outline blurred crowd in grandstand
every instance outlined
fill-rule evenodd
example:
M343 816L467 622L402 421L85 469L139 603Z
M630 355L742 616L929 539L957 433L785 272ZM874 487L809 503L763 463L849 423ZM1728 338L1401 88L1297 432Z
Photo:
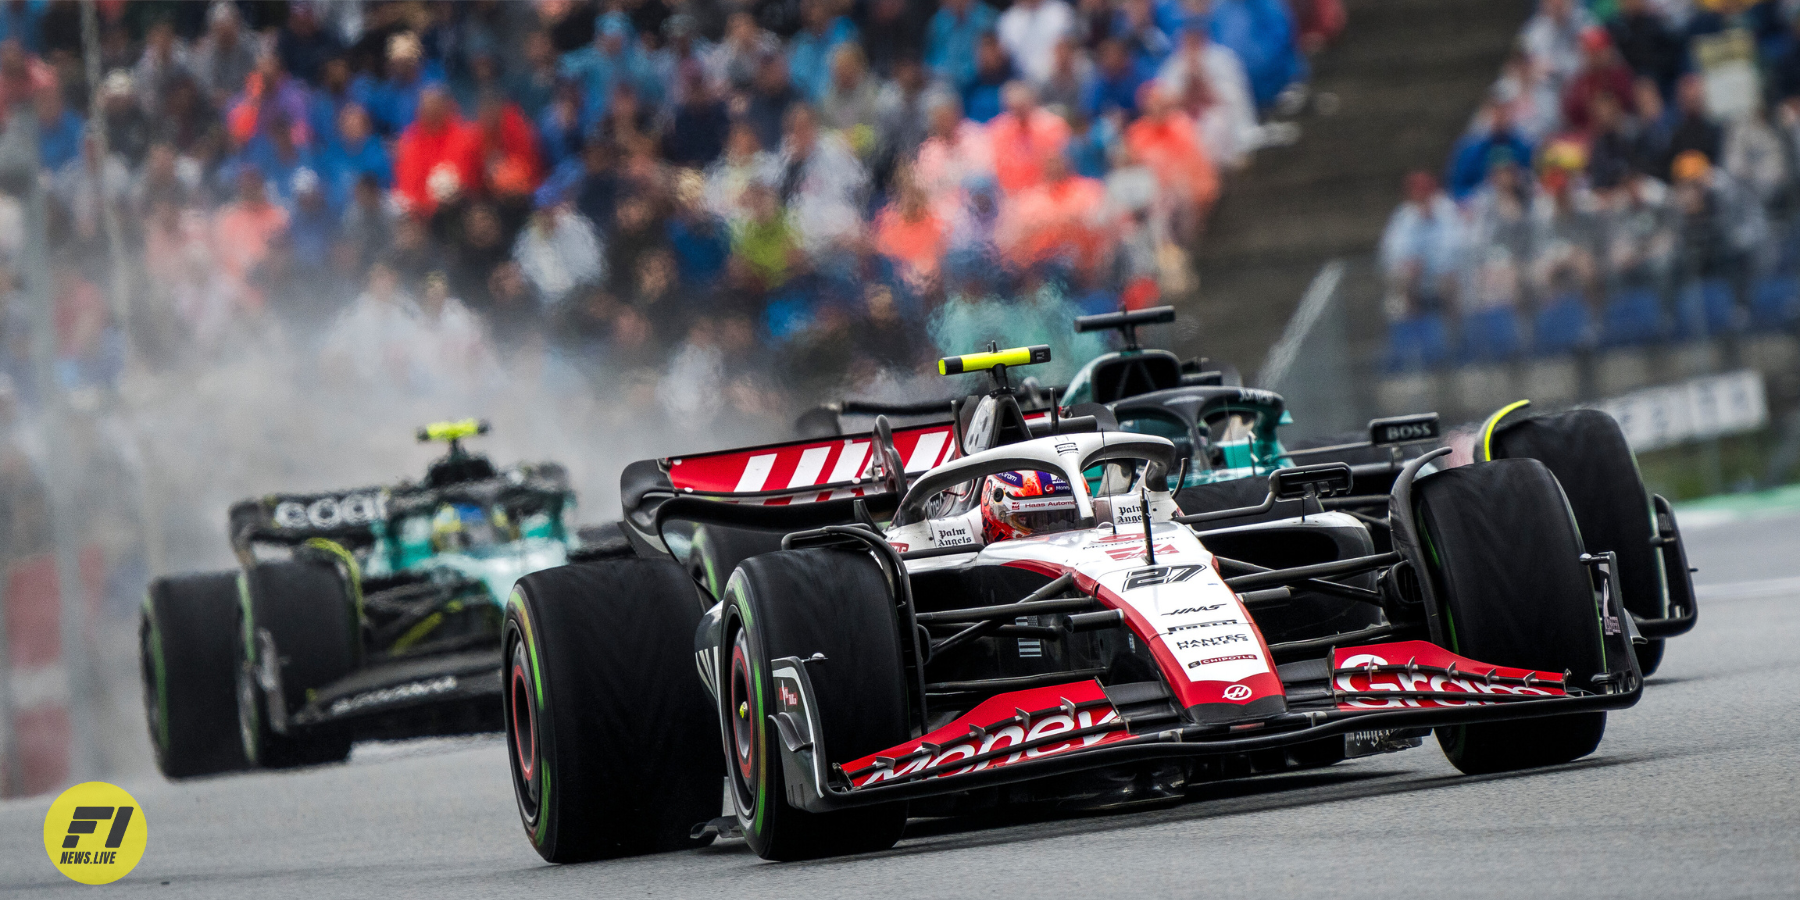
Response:
M1443 176L1412 172L1380 245L1390 327L1387 369L1396 372L1683 340L1760 329L1793 328L1800 311L1800 1L1771 0L1540 0L1488 98L1453 152Z
M333 374L395 385L477 382L516 349L533 348L634 386L676 415L767 407L776 394L815 396L883 368L913 370L936 353L969 351L983 321L1054 318L1151 302L1183 270L1221 181L1284 131L1262 118L1296 91L1314 51L1344 25L1338 0L855 0L638 0L445 3L387 2L99 3L100 84L89 84L78 3L0 2L0 99L12 116L35 115L51 201L60 378L105 386L134 358L152 366L218 352L270 334L322 357ZM127 305L109 304L108 206L138 271ZM26 324L15 301L0 318L0 366L28 396L31 377L17 350ZM22 243L18 201L0 197L0 262L13 265Z

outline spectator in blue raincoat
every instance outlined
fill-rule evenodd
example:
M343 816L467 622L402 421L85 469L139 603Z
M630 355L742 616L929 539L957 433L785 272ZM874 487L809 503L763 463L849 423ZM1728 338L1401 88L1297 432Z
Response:
M946 0L928 22L923 62L934 76L944 80L960 92L972 84L976 76L976 48L981 35L993 31L998 14L982 0Z
M560 67L562 75L581 85L584 99L582 117L583 127L590 127L604 119L615 88L621 84L629 85L646 104L653 106L660 102L662 91L649 60L638 51L629 19L623 13L613 12L601 16L596 25L596 35L593 45L564 54Z
M1103 116L1115 110L1122 111L1128 117L1135 117L1138 110L1137 96L1140 88L1155 74L1144 59L1136 57L1130 52L1125 41L1115 38L1109 38L1100 44L1093 76L1087 86L1083 103L1084 111L1090 116Z
M324 196L332 210L346 209L356 184L366 175L371 176L383 190L391 189L393 185L393 170L391 157L385 145L373 135L370 119L366 111L356 104L347 104L339 113L333 139L327 142L319 157L320 174L324 184Z
M790 39L788 53L790 76L793 83L809 101L817 101L823 97L829 85L832 54L838 45L858 39L857 29L845 15L832 16L832 6L824 0L807 0L802 10L803 28Z
M43 50L41 36L41 21L49 5L47 0L26 0L26 2L6 2L0 5L0 40L17 39L25 49L36 55Z
M1292 16L1283 0L1212 0L1208 23L1213 40L1235 51L1243 61L1250 80L1253 97L1259 108L1267 108L1287 85L1305 76L1305 64L1295 46Z
M40 161L45 169L55 171L79 155L83 134L84 119L65 105L57 88L50 86L38 90L34 100L38 120Z
M350 88L350 96L366 108L382 134L397 135L416 119L420 96L427 87L443 85L442 67L434 61L424 61L419 38L408 31L393 35L388 42L388 78L378 81L367 75L358 76Z
M1504 151L1515 161L1525 165L1532 157L1532 148L1514 122L1511 105L1491 100L1485 106L1471 129L1455 145L1446 178L1449 195L1459 202L1471 195L1486 178L1496 151Z

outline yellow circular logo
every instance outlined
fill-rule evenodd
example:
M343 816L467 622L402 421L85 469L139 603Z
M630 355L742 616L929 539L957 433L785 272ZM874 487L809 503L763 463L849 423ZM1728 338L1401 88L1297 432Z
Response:
M131 872L145 852L147 841L147 822L142 808L128 792L112 784L101 782L87 782L70 787L54 801L46 815L43 830L45 849L51 861L61 873L77 882L96 885L114 882Z

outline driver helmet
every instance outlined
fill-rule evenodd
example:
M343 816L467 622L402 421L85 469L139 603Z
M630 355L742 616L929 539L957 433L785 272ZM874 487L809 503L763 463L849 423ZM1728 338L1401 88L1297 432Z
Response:
M433 544L437 551L444 552L491 546L501 542L498 525L481 505L461 502L446 502L441 505L433 519Z
M984 543L1040 534L1069 530L1079 526L1079 513L1074 495L1069 484L1057 474L1034 470L999 472L986 478L982 487L981 501Z

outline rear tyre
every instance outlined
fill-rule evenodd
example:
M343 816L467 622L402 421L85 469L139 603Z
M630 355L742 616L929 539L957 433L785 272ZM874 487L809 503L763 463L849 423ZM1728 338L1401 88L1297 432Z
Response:
M361 637L354 601L343 576L334 565L314 561L262 562L246 572L236 639L238 644L237 705L243 750L250 765L268 768L287 768L343 761L350 753L353 735L346 729L324 727L284 733L275 727L274 717L289 717L304 707L312 693L349 674L355 668Z
M693 584L674 561L626 557L535 572L518 581L508 601L503 634L504 717L512 780L524 828L535 849L547 862L564 863L690 848L711 841L689 837L694 827L719 815L722 765L718 746L716 714L696 671L693 647L701 613Z
M157 578L150 585L140 615L140 659L147 725L158 768L168 778L186 778L239 770L247 765L239 732L235 695L236 647L234 636L239 600L236 572L225 572Z
M1592 676L1608 671L1589 573L1579 561L1584 546L1555 477L1537 460L1511 459L1454 468L1421 478L1415 484L1417 517L1444 616L1449 650L1482 662L1554 672L1569 672L1571 685L1589 687ZM1593 752L1604 733L1605 712L1598 712L1438 728L1437 739L1454 766L1471 775L1569 762Z
M869 554L835 549L806 549L761 555L742 562L726 587L718 688L720 724L725 742L730 799L747 842L764 859L791 860L882 850L898 841L906 822L904 803L812 814L789 806L777 732L768 719L777 708L770 662L776 658L824 655L825 662L807 667L820 719L821 741L832 762L846 762L903 743L911 736L896 614L884 574Z
M1493 436L1490 449L1493 458L1530 458L1540 460L1562 485L1576 519L1587 553L1617 553L1623 606L1643 619L1665 617L1667 589L1660 558L1651 542L1655 535L1654 511L1633 455L1617 422L1608 414L1595 410L1576 410L1504 424ZM1665 641L1658 639L1634 647L1642 674L1649 676L1661 662Z
M782 534L753 530L701 525L696 526L688 559L688 568L693 579L715 600L723 596L725 584L740 563L751 557L781 549Z

